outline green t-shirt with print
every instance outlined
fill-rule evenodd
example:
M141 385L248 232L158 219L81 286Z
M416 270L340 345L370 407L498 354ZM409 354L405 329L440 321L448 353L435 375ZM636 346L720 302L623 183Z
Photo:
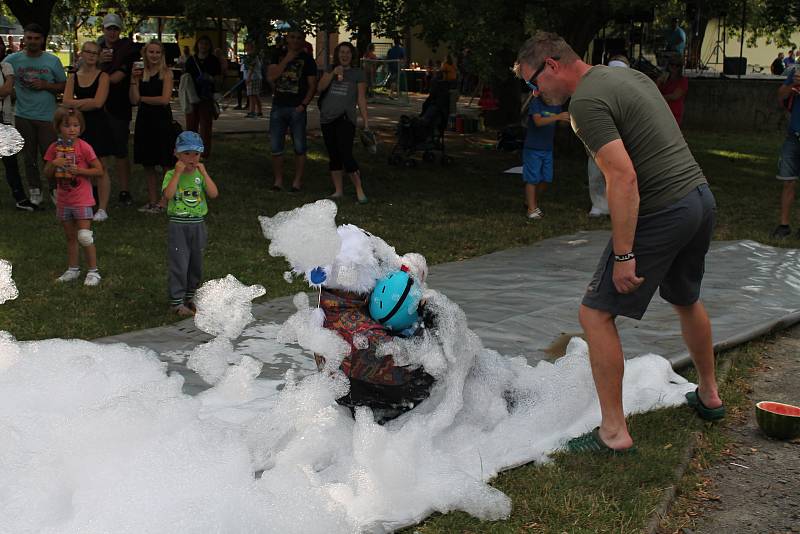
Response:
M203 220L208 211L205 183L203 176L197 168L191 173L184 173L180 176L175 193L169 200L167 211L170 220L178 222L197 222ZM166 172L162 186L162 193L174 176L174 169Z

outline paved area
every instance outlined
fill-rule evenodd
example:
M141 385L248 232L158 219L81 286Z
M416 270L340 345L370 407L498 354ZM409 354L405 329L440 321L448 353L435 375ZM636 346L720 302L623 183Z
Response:
M721 462L702 473L705 482L702 494L706 499L694 512L699 519L694 526L681 529L684 534L715 534L719 533L758 534L800 533L800 508L797 504L800 499L800 439L792 442L769 439L756 426L754 407L737 419L727 422L725 430L734 445L726 452ZM762 367L754 378L749 398L753 407L758 401L769 400L800 406L800 326L796 326L775 337L763 355Z
M422 104L428 96L424 94L410 93L407 101L392 100L386 97L377 97L369 101L368 108L371 128L380 130L385 129L394 129L401 115L416 115L420 113ZM235 95L223 101L223 109L220 118L214 122L214 133L267 133L268 129L271 97L262 98L263 117L250 119L246 117L247 110L235 110L236 100ZM470 97L461 97L457 105L458 113L477 116L479 109L477 105L478 99L474 99L470 105ZM316 97L309 106L308 121L309 130L315 131L320 129L319 114ZM185 125L184 114L177 102L173 100L172 107L174 119Z

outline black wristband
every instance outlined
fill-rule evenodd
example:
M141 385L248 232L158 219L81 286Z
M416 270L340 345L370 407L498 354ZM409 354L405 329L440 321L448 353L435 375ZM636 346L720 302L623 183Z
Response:
M618 255L615 254L614 257L615 262L624 262L632 260L636 257L635 256L633 252L629 252L629 253Z

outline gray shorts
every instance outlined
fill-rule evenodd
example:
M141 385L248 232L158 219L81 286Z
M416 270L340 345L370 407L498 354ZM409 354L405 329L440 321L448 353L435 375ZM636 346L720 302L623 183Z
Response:
M702 184L675 203L654 213L640 216L637 221L633 250L636 262L636 275L645 279L641 286L634 292L627 294L617 293L612 280L614 262L612 241L609 241L583 299L582 304L590 308L609 312L614 316L620 315L639 320L644 314L657 288L662 298L671 304L683 306L692 304L698 300L705 266L704 260L713 234L716 209L715 200L707 184Z
M786 181L797 180L800 176L800 134L790 133L786 138L782 146L780 156L778 168L777 179Z

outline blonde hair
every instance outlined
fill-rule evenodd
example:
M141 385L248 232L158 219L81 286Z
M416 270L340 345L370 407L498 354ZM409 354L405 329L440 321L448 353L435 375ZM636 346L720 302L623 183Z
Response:
M157 45L161 51L161 58L158 67L158 73L162 80L164 79L166 74L169 70L166 63L165 52L163 44L157 39L151 39L142 49L142 56L145 67L142 78L142 81L149 82L150 76L148 69L150 65L147 56L147 48L152 45Z
M99 44L95 41L86 41L82 43L80 51L83 52L87 45L91 45L96 48L97 51L99 52L101 48Z
M61 105L56 110L54 114L53 123L56 132L59 132L62 125L69 117L75 117L78 119L80 126L80 133L83 133L85 129L85 121L82 112L76 108Z

